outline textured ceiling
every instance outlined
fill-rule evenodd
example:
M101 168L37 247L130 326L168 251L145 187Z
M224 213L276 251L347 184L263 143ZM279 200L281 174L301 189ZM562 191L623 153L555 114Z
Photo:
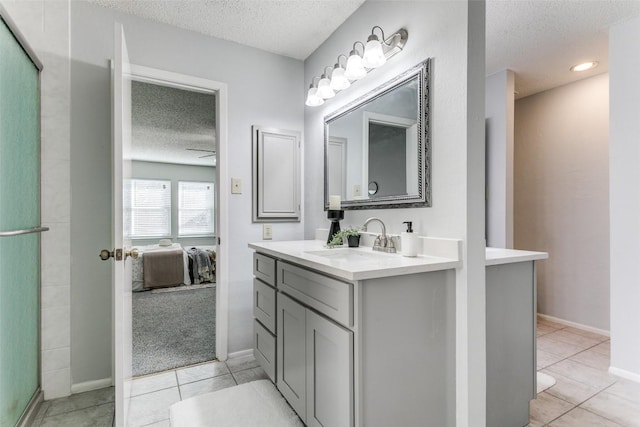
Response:
M153 20L282 55L304 60L336 30L365 0L89 0L90 2Z
M593 0L554 1L544 0L518 0L504 1L488 0L487 5L486 69L488 75L504 69L512 69L516 74L516 90L519 98L587 77L608 71L608 29L611 25L634 16L640 15L640 0L611 0L607 1ZM591 71L576 73L569 70L571 66L591 60L599 61L600 65Z
M156 162L214 166L216 158L211 152L216 150L215 135L215 95L190 91L152 84L132 81L132 159Z
M486 69L487 75L506 69L512 69L516 75L516 97L520 98L594 75L608 71L608 30L611 25L640 14L640 0L486 0ZM88 0L93 3L168 24L298 59L304 60L366 0ZM152 143L163 146L166 153L172 139L177 151L170 155L174 159L187 152L183 149L190 144L197 149L197 145L213 144L213 140L206 141L206 135L214 135L213 131L208 133L201 128L189 133L182 132L180 126L185 121L176 113L165 120L148 121L134 130L140 142L146 140L149 146L139 149L150 156ZM597 60L601 64L596 69L580 73L571 72L569 68L579 62ZM192 151L191 157L202 163L212 159L198 159ZM159 128L166 132L166 136L160 135ZM168 124L177 124L174 130Z

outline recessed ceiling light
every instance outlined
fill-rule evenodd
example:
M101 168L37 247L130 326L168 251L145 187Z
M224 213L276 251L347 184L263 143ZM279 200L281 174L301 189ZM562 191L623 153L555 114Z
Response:
M598 62L596 61L589 61L591 62L587 62L576 65L570 68L571 71L573 71L577 72L589 70L594 68L598 66Z

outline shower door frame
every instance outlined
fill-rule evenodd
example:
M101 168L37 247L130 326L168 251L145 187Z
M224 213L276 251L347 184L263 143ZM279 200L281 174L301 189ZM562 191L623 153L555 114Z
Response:
M42 80L43 64L38 57L26 38L1 3L0 5L0 20L6 25L10 32L38 71L38 100L39 104L38 113L38 125L39 129L38 144L39 180L40 182L38 198L38 204L39 210L38 215L40 225L42 222L42 194L41 183L42 161L41 157L42 149L42 133L41 129L42 119L41 97L42 95ZM24 411L21 415L17 422L16 427L27 426L33 422L36 416L36 411L41 403L44 401L44 392L42 388L42 289L41 281L42 277L42 268L39 264L38 280L37 323L37 372L38 384ZM42 246L42 239L40 239L38 247L40 265L42 258L41 250ZM47 228L41 228L38 233L49 230Z

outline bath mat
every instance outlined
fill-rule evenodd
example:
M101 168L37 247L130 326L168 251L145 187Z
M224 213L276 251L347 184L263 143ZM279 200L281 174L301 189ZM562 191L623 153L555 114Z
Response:
M541 372L537 372L537 394L538 394L551 387L556 384L556 380L551 376L547 374Z
M170 421L172 427L247 427L251 426L270 427L303 427L303 423L269 380L260 380L190 398L174 404L170 408Z

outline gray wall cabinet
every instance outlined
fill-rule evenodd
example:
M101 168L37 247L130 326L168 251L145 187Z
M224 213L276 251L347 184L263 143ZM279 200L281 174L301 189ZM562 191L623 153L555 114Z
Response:
M301 137L299 132L253 126L253 222L295 222L300 221L301 206L300 151Z

